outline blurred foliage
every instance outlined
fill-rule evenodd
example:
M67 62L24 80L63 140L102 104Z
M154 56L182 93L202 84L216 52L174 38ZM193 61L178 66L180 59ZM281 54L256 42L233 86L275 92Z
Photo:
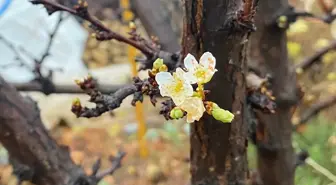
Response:
M325 119L322 115L315 119L310 122L307 126L304 133L300 134L297 133L293 135L293 145L297 153L303 150L307 150L309 154L312 159L335 175L336 173L336 122ZM295 176L295 185L328 185L332 183L329 179L308 165L304 165L297 168ZM250 169L257 169L257 161L256 148L253 144L249 143L248 152L248 157L249 165Z
M300 149L304 149L308 151L312 159L335 175L336 173L336 122L325 119L322 115L315 119L310 122L303 134L294 134L294 145L297 151L300 151ZM309 166L305 165L298 168L296 172L296 185L327 185L331 183L331 181L320 173Z

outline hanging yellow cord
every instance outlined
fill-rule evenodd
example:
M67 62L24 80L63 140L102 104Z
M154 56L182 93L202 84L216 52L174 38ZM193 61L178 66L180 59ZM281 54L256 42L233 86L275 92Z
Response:
M138 124L138 128L137 135L139 144L140 154L141 157L146 158L148 155L148 150L146 140L144 136L145 136L146 130L146 124L144 116L143 105L141 102L136 102L136 117ZM120 0L120 5L123 10L123 12L122 17L124 22L129 22L134 19L134 15L129 8L130 8L130 5L129 0ZM130 61L132 69L131 68L133 77L134 76L138 76L138 73L135 59L137 52L135 48L129 45L128 46L128 60Z

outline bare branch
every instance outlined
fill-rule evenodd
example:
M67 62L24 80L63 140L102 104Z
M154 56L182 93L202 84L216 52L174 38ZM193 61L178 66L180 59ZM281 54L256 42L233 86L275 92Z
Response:
M0 76L0 110L0 138L1 144L9 151L10 161L14 168L13 172L18 178L18 182L29 181L37 185L76 185L81 184L92 185L96 185L103 176L111 174L120 167L120 160L124 157L125 153L121 153L112 161L112 165L110 169L97 174L89 176L85 174L84 170L73 162L70 156L68 147L58 145L56 141L50 137L41 120L39 110L37 104L31 98L21 96L14 87L10 85Z
M73 105L72 110L73 113L78 117L85 117L89 118L93 117L97 117L101 115L106 112L113 110L119 107L124 99L130 95L134 94L137 90L137 88L135 85L131 85L122 88L116 91L114 94L110 95L105 95L95 89L88 89L87 88L86 93L91 96L90 101L96 104L96 107L94 108L81 107L81 105Z
M176 64L179 62L180 58L178 54L161 51L159 45L154 41L150 41L146 40L139 35L135 33L135 30L129 33L131 37L128 38L122 35L111 30L105 26L98 20L89 13L87 9L88 5L86 1L82 1L72 9L50 0L30 0L34 4L40 4L44 5L47 10L49 14L59 11L64 11L68 12L85 20L91 23L91 28L96 32L95 36L97 40L116 40L127 44L132 46L136 48L144 54L147 58L143 61L145 66L141 69L149 69L152 67L152 63L158 58L162 58L167 66L172 70L176 68Z
M336 14L331 12L326 14L322 16L319 16L309 12L303 11L299 11L295 10L295 8L291 6L287 7L287 8L280 10L280 11L274 18L276 19L271 19L268 24L271 25L276 24L281 25L280 27L285 29L289 28L289 26L290 24L295 22L299 17L305 17L317 20L323 22L327 24L331 24L336 18ZM278 19L282 17L285 17L285 19Z
M15 54L16 58L18 61L18 63L10 64L5 65L4 67L10 67L13 65L17 65L26 67L29 70L33 73L35 77L32 81L32 83L37 82L38 82L41 88L41 92L45 93L46 94L50 94L54 92L56 92L55 86L52 81L52 75L53 71L49 69L49 74L46 76L42 75L41 68L43 67L43 63L45 60L48 55L49 57L50 50L55 38L55 36L61 24L64 19L63 14L61 13L55 27L49 35L49 38L47 46L41 58L39 59L34 58L31 54L22 47L19 48L20 51L25 54L32 59L34 63L34 67L30 67L21 56L20 52L18 50L11 42L7 40L2 36L0 36L0 38Z
M2 40L4 44L8 47L13 51L15 55L15 59L17 60L17 63L11 64L13 63L2 65L0 67L4 69L4 68L8 68L16 65L19 66L21 66L27 68L29 70L33 70L32 68L28 66L27 62L25 60L18 51L12 43L4 37L5 36L0 35L0 40Z
M154 79L150 78L145 80L141 80L141 79L137 77L133 78L133 84L125 86L119 89L115 93L108 95L102 94L97 88L95 83L92 77L88 77L82 81L76 81L76 82L84 92L90 96L90 100L89 101L96 104L96 108L92 108L82 107L82 106L79 100L74 100L71 111L78 117L85 117L89 118L93 117L97 117L104 113L115 109L119 107L124 99L130 95L134 95L132 103L133 106L138 101L143 102L143 95L148 95L151 99L154 106L156 102L156 99L159 95L159 90L157 85Z
M53 30L49 35L49 38L47 46L44 51L42 56L40 60L36 61L41 64L50 53L49 52L53 43L55 39L54 38L56 34L59 29L62 22L64 20L63 13L60 13L59 18L54 29Z
M46 94L46 93L40 83L39 83L35 81L30 81L32 82L22 83L12 83L13 86L19 91L38 91ZM55 84L55 87L52 92L51 90L49 93L73 93L78 94L85 93L81 88L74 84L73 85L69 85ZM108 94L116 92L117 90L126 86L127 85L112 85L108 84L100 85L98 84L96 88L98 88L96 89L102 93L107 94Z
M114 175L113 174L117 169L121 167L121 162L124 157L125 157L126 153L124 152L120 152L116 155L118 156L112 157L110 159L111 163L111 167L107 169L96 174L95 177L97 181L98 182L106 176L110 175Z
M295 66L296 69L299 69L306 70L312 66L314 64L320 62L322 57L329 52L336 49L336 41L332 41L332 43L316 52L315 54L305 59L296 65Z
M295 125L295 128L298 128L300 125L305 124L312 118L318 114L320 112L336 104L336 95L329 97L328 98L316 103L309 107L312 107L310 108L302 114L298 122L299 123Z

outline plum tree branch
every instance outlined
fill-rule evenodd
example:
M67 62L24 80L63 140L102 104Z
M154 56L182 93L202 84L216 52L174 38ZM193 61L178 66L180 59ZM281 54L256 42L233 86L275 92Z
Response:
M85 93L80 88L74 84L54 84L55 89L49 93L61 93L70 94L75 93L73 94L78 94ZM35 81L30 81L32 82L22 83L12 83L13 86L19 91L38 91L44 93L44 90L41 84ZM117 90L126 86L128 85L114 85L108 84L100 85L98 84L97 86L97 90L101 92L101 93L108 94L116 92Z
M312 118L318 114L320 112L336 104L336 95L329 97L314 104L300 116L300 118L298 122L299 123L295 125L295 128L298 128L300 125L305 124Z
M88 5L86 1L83 1L72 9L53 1L49 0L31 0L30 2L37 5L42 3L47 10L49 14L59 11L65 11L81 18L91 23L91 28L96 32L95 36L97 40L116 40L132 46L139 50L145 55L146 59L142 60L141 61L143 65L141 69L149 69L152 67L152 63L158 58L164 59L165 64L170 68L168 69L175 70L176 66L180 59L179 55L175 53L172 53L160 50L160 48L154 40L150 41L146 40L139 35L135 33L135 30L130 32L130 37L126 37L122 35L111 30L100 22L99 20L95 18L89 13L87 9Z
M295 69L299 69L299 68L303 70L304 71L311 67L312 66L316 63L318 63L324 55L333 50L336 50L336 41L334 40L327 46L323 48L318 51L313 55L304 59L304 60L300 62L296 65L295 64Z
M6 39L2 36L0 36L0 38L3 42L6 45L14 52L16 59L19 63L11 63L4 66L2 66L7 68L16 65L22 66L26 68L34 74L34 78L31 83L38 82L41 88L41 92L48 94L55 92L56 92L55 86L53 82L52 81L52 77L53 71L49 69L49 74L47 75L43 75L41 70L43 66L43 63L50 53L50 50L52 46L55 39L55 36L60 27L61 23L67 18L63 17L63 13L61 13L57 21L55 26L49 35L47 46L40 59L36 58L27 51L24 48L20 47L20 53L19 51L10 41ZM30 67L23 57L21 56L21 52L24 53L27 56L34 62L34 66Z
M0 110L0 140L1 144L8 150L11 161L14 165L24 167L15 171L19 181L26 180L38 185L78 185L82 184L91 185L97 185L99 180L105 175L112 175L114 171L120 167L120 163L125 153L121 152L111 163L111 167L101 173L88 176L81 167L75 164L71 158L67 147L58 145L56 141L50 137L41 120L39 110L37 104L33 100L28 97L22 97L14 87L10 85L0 76Z

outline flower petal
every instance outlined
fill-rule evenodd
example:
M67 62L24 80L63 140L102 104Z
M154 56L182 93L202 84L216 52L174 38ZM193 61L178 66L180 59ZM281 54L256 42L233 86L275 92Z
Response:
M187 97L187 96L182 95L184 94L178 94L180 95L176 95L171 97L174 103L178 106L182 104L185 100Z
M216 61L215 57L209 52L206 52L201 56L200 60L200 64L207 69L212 70L210 71L215 71Z
M160 72L156 74L155 78L156 82L160 85L165 84L169 84L173 82L174 80L173 75L172 77L171 73L167 72Z
M161 84L163 85L159 85L159 87L160 93L162 97L167 96L169 96L170 98L171 94L171 87L170 89L171 85L172 84Z
M194 56L190 54L189 54L185 57L184 61L184 65L187 69L189 71L195 71L195 70L199 64L198 63Z
M188 97L192 96L194 92L193 87L188 83L184 83L183 86L183 94Z
M198 97L188 97L179 107L185 111L187 112L187 122L190 123L195 121L199 121L205 111L205 108L202 99Z
M187 83L192 84L198 83L196 82L198 81L196 76L195 76L194 72L188 72L184 74L184 79L185 79Z
M208 83L212 78L215 72L216 71L207 71L205 74L205 76L204 83Z
M175 73L178 79L184 81L185 81L185 77L184 77L186 72L181 69L182 68L177 68Z

